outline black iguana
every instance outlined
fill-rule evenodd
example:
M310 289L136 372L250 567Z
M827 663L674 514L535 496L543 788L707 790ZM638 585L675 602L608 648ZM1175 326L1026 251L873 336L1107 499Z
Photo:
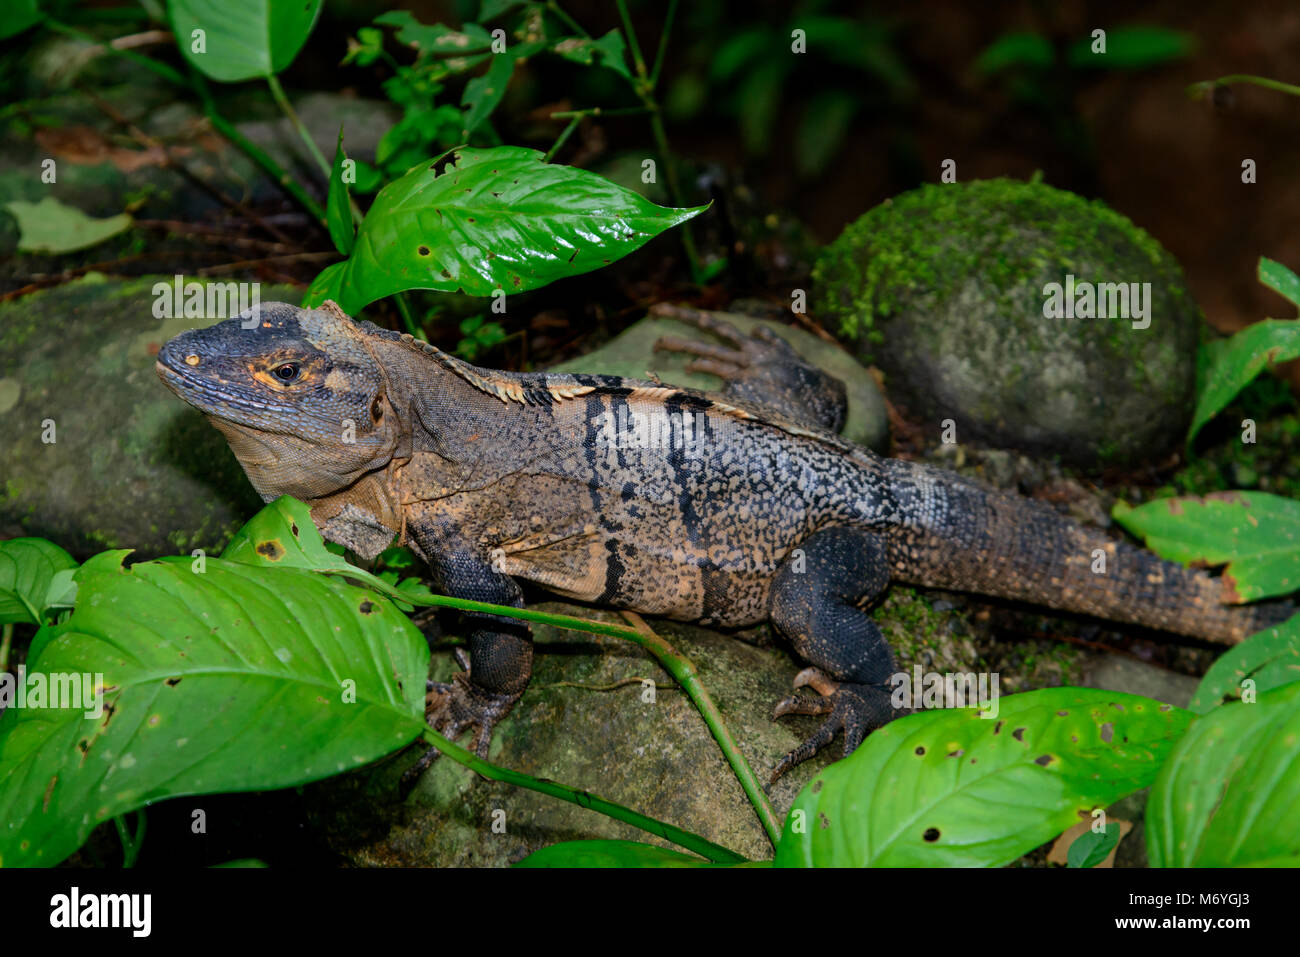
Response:
M1014 599L1231 644L1277 619L1278 609L1230 607L1224 581L1086 530L1046 506L934 468L878 456L835 435L844 414L844 386L807 364L767 329L746 337L706 314L678 311L727 345L670 341L663 346L696 353L695 366L726 380L719 395L600 375L496 372L472 366L419 340L352 320L330 301L313 311L271 302L250 315L179 335L160 350L157 369L164 382L224 433L252 483L267 501L287 493L307 502L324 535L368 559L397 539L427 562L434 588L451 596L520 607L522 578L568 598L727 629L768 621L820 675L808 681L823 697L792 696L776 712L827 715L818 731L776 765L772 780L844 732L846 753L893 715L888 681L898 666L878 627L864 609L894 580ZM470 615L469 671L431 689L430 724L452 737L473 728L475 750L485 756L492 727L514 705L529 682L533 651L525 622ZM1093 573L1097 549L1106 555L1105 574Z

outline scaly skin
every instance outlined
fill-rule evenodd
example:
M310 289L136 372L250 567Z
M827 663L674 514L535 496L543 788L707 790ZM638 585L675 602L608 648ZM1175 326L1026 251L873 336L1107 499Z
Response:
M730 629L769 620L820 673L811 683L826 699L788 698L777 712L828 714L819 732L779 763L773 779L844 731L846 752L892 716L887 681L898 668L877 626L863 610L893 580L999 596L1231 644L1276 619L1277 610L1227 607L1222 581L1081 528L1043 504L995 491L945 471L876 456L834 435L845 411L843 386L803 361L771 333L745 337L703 313L672 312L718 336L726 346L666 339L660 347L695 353L695 367L722 376L728 386L716 395L603 376L509 373L478 369L413 339L348 319L332 302L312 311L271 302L245 330L239 318L174 337L158 354L158 374L179 397L202 410L226 436L253 484L267 501L287 492L307 502L324 535L369 559L396 539L426 560L434 587L456 597L520 606L520 578L572 599ZM476 750L485 756L492 727L522 694L531 673L531 635L525 623L496 616L466 616L471 627L469 675L431 689L430 723L452 735L474 729ZM1106 555L1106 573L1092 572L1098 548Z

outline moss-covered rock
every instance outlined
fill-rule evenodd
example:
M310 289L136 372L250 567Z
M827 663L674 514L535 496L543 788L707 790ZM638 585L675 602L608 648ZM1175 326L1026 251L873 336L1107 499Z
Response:
M48 537L81 558L107 548L134 547L140 557L218 548L261 504L222 436L199 413L176 398L159 381L154 370L157 349L174 334L215 320L154 318L152 287L159 277L123 282L92 276L0 305L0 427L4 444L0 480L0 539L28 535ZM297 302L299 289L263 286L262 298Z
M1089 467L1151 460L1175 447L1185 433L1193 406L1196 350L1202 318L1175 261L1154 239L1103 204L1037 183L997 179L958 185L928 185L885 202L855 221L822 254L814 272L814 301L819 314L834 321L864 359L876 362L888 375L887 389L912 413L933 424L952 417L959 437L1056 456ZM1150 283L1148 328L1135 328L1131 318L1046 318L1046 286L1065 283L1070 275L1078 283Z

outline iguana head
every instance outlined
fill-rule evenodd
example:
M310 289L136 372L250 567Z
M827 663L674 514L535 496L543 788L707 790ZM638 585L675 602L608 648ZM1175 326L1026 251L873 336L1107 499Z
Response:
M371 350L366 332L330 302L318 310L305 310L283 303L264 303L239 317L181 334L167 342L158 353L157 372L165 384L182 399L201 410L226 437L254 487L269 501L284 493L306 500L327 495L349 486L366 473L387 465L397 448L402 431L387 396L384 372Z

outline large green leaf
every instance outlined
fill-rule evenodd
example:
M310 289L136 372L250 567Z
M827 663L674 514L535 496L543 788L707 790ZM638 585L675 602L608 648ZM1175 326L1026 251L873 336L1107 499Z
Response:
M1243 681L1252 680L1256 694L1300 680L1300 616L1294 616L1281 625L1263 630L1223 653L1212 665L1200 683L1189 704L1190 711L1207 713L1227 701L1241 700Z
M1286 497L1251 491L1228 491L1197 497L1162 498L1134 508L1120 501L1111 514L1127 531L1142 538L1148 547L1163 558L1184 563L1203 562L1212 565L1227 564L1223 577L1229 599L1241 602L1290 593L1300 587L1300 504Z
M940 709L901 718L872 733L851 756L825 769L800 793L790 813L776 855L776 866L1002 866L1055 836L1102 806L1149 785L1191 716L1181 709L1139 696L1066 686L1001 697L997 719L981 718L974 709Z
M594 270L631 252L662 231L695 216L706 207L667 210L599 176L576 168L546 164L541 152L512 146L488 149L459 148L444 171L436 161L420 165L382 189L361 225L354 250L348 261L331 266L319 275L303 301L306 307L332 298L353 315L373 300L404 290L420 288L487 296L500 289L509 294L536 289L558 279Z
M696 856L643 843L621 840L581 840L560 843L544 847L515 864L516 868L669 868L692 867L722 867L735 865L716 864Z
M44 15L37 0L6 0L0 11L0 40L16 35L35 25L43 19Z
M75 850L98 823L153 801L178 795L294 786L364 764L404 745L421 733L428 649L416 628L384 598L335 578L292 566L258 567L211 558L199 574L189 559L164 559L121 568L124 552L109 552L90 560L76 573L81 592L75 612L64 624L42 628L33 642L27 677L29 687L35 675L102 674L103 716L87 718L84 708L11 707L0 719L0 864L53 866Z
M14 623L43 624L46 609L60 599L55 584L60 572L76 568L77 563L66 551L45 539L35 538L18 538L0 542L0 624Z
M1279 859L1300 860L1300 712L1300 683L1294 682L1262 694L1256 703L1230 703L1196 719L1176 748L1151 789L1146 810L1146 828L1149 859L1152 866L1186 867L1191 866L1223 867L1276 864Z
M180 51L187 60L208 77L221 82L236 82L278 74L291 64L309 36L319 14L323 0L168 0L168 14ZM202 30L203 52L195 51L195 31Z
M53 254L60 254L91 247L130 228L133 220L127 212L101 219L89 216L78 208L65 204L51 196L47 196L37 203L15 200L6 203L5 207L17 222L19 230L18 248L23 251Z

